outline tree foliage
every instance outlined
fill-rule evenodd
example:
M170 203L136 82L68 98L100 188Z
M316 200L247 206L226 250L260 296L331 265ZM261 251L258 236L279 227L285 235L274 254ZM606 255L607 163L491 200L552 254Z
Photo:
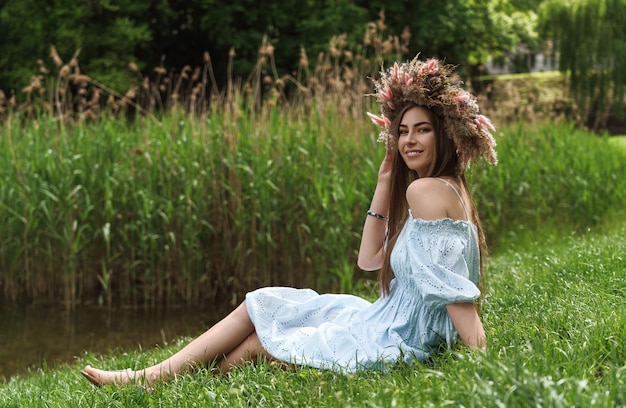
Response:
M386 6L386 16L390 25L410 28L412 34L410 50L416 52L420 51L427 56L436 56L457 64L472 66L482 64L492 58L503 58L521 42L536 43L536 16L532 9L515 5L513 1L505 0L427 0L414 3L407 7L406 3L397 3L394 9L391 4ZM385 1L379 1L378 7L385 7Z
M8 0L0 11L0 73L0 84L14 86L27 83L29 76L36 73L36 60L48 56L51 45L55 45L60 57L68 59L80 49L79 57L85 69L98 73L100 81L114 87L129 82L123 78L130 73L124 68L144 48L153 40L145 18L145 13L150 7L150 2L118 1L110 0L95 2L78 2L67 0L57 0L46 2L31 0Z
M624 106L624 89L626 85L626 61L623 57L626 53L626 0L548 0L541 9L542 30L554 38L554 49L558 56L560 69L569 75L571 89L581 109L587 112L587 124L594 129L603 128L609 115L614 114L623 116L618 108Z
M408 41L405 58L419 52L426 56L438 56L456 64L467 66L481 64L491 57L504 55L520 41L531 41L535 36L533 5L542 0L426 0L418 2L379 0L306 0L296 3L290 0L234 0L227 2L215 0L103 0L96 2L61 0L6 0L0 3L0 89L21 89L37 71L37 59L47 60L50 46L54 45L62 58L69 58L80 48L80 64L85 73L120 91L139 78L126 68L128 63L135 62L144 75L157 66L180 69L187 65L196 66L201 62L204 52L209 52L219 80L224 78L230 50L236 53L235 76L246 76L257 62L259 48L265 36L274 47L277 70L281 73L291 73L297 66L301 48L314 57L321 51L326 51L331 38L343 34L349 46L366 54L373 44L364 44L369 24L384 14L385 29L391 38L402 36Z

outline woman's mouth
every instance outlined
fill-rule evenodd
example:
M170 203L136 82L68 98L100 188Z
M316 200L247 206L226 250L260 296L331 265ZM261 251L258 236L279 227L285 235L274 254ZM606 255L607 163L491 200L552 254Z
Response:
M422 151L424 150L408 150L410 151L406 151L406 153L405 153L407 157L415 157L424 152Z

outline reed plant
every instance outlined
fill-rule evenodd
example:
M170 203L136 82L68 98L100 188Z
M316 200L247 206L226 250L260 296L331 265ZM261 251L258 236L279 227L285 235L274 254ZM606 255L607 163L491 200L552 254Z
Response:
M361 228L384 149L375 143L376 131L364 118L353 119L327 107L323 114L295 120L277 109L261 121L244 116L233 122L216 115L191 121L181 114L130 124L115 120L102 120L88 127L63 127L53 120L15 128L9 120L5 125L0 150L4 156L0 170L5 183L0 187L2 231L0 261L4 294L7 299L61 300L70 308L80 303L161 305L179 303L200 304L218 299L237 302L246 291L265 285L310 286L322 291L349 291L361 285L362 274L354 267ZM530 239L543 232L564 233L602 225L621 210L626 190L624 149L616 149L609 140L566 126L546 125L532 130L521 126L503 130L498 137L500 165L494 168L476 165L469 174L493 251Z
M536 126L520 123L503 131L498 139L498 153L501 163L496 167L482 167L470 172L470 183L475 186L474 194L479 203L479 211L486 225L489 241L494 248L514 246L527 240L534 240L539 232L563 234L609 223L625 213L621 203L626 199L626 149L620 148L608 134L597 135L566 123L546 123Z
M16 299L24 294L31 299L62 297L68 306L100 296L100 303L111 302L111 294L126 303L198 302L237 295L239 288L252 288L270 283L324 287L331 284L333 272L339 267L332 261L351 259L362 219L353 219L353 208L366 206L367 177L358 177L353 166L362 147L357 136L365 129L344 127L338 114L328 108L323 116L305 123L290 120L276 111L261 128L256 121L244 119L228 124L216 115L197 122L174 116L129 126L116 120L100 121L91 127L61 128L42 122L15 131L8 122L3 175L7 182L2 189L2 211L5 222L1 261L6 296Z
M242 290L270 283L351 289L349 280L335 286L329 276L343 274L353 249L358 222L348 214L361 200L363 179L349 174L361 133L372 133L363 123L347 119L362 115L368 75L386 55L403 52L404 42L385 35L383 23L371 24L363 41L376 53L370 56L347 49L344 35L330 39L328 53L320 53L311 64L303 48L296 73L279 77L273 61L273 46L263 39L257 65L244 82L231 76L235 53L229 53L229 75L224 86L217 85L208 52L203 57L203 67L169 71L157 66L152 75L144 77L131 62L128 68L138 76L139 84L120 94L82 72L78 63L79 51L67 62L51 47L52 71L39 59L39 72L24 90L25 103L0 95L0 122L5 181L0 209L7 223L0 253L0 269L4 298L11 301L60 300L70 309L83 301L111 305L114 297L119 302L146 305L209 302L217 298L236 301ZM341 259L340 267L332 262Z

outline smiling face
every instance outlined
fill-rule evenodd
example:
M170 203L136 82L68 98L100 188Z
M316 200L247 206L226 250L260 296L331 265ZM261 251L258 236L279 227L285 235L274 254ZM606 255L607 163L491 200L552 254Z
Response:
M398 130L398 147L400 155L408 168L417 172L420 177L426 177L430 170L435 159L435 143L436 135L434 126L427 111L420 107L415 106L406 110L400 122Z

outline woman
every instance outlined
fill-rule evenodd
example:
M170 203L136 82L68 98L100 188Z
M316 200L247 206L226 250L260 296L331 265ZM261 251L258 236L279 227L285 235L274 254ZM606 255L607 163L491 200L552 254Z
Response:
M468 347L478 349L486 347L485 333L475 304L479 297L480 257L484 243L479 217L468 189L464 174L469 161L483 158L496 165L495 142L489 131L494 129L488 119L479 114L475 98L461 88L452 78L452 68L435 59L421 61L417 58L384 71L375 84L382 115L368 114L374 123L382 127L380 138L386 144L386 154L378 172L378 182L364 226L357 264L364 270L380 270L381 297L373 303L352 295L330 294L320 295L309 289L279 288L263 288L247 294L245 301L228 316L165 361L139 371L104 371L87 366L81 373L96 385L113 384L119 385L135 380L148 385L201 363L215 363L220 372L225 373L246 361L256 361L259 356L288 363L352 372L361 369L382 369L398 361L426 360L442 344L452 345L459 337Z

